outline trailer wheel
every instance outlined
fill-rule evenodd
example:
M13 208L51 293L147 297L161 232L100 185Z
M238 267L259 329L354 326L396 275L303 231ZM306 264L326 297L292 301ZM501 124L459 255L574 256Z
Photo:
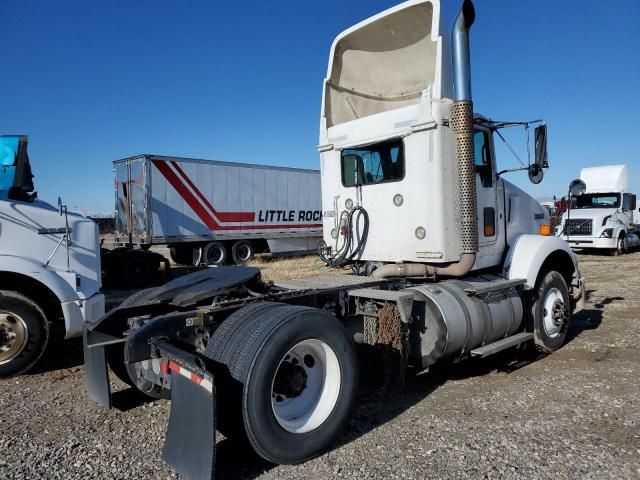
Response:
M540 276L536 285L535 300L531 308L531 313L533 321L535 347L541 352L546 354L557 350L563 345L568 328L569 319L570 297L565 279L559 272L551 270Z
M206 265L211 265L218 266L225 265L227 261L227 249L223 242L211 242L204 247L203 254L203 260Z
M354 398L357 384L357 363L354 345L342 324L332 316L318 309L290 305L254 304L231 315L224 323L234 324L232 339L216 342L215 333L209 346L226 345L218 349L208 349L207 354L222 365L227 372L225 385L220 387L219 418L221 422L241 428L249 443L260 456L273 463L290 464L300 463L316 456L326 450L347 422Z
M254 250L253 246L250 241L245 240L241 240L234 243L232 249L232 256L234 263L238 265L242 265L248 262L254 255Z
M0 378L10 377L23 373L32 367L43 355L49 340L49 326L46 316L41 308L27 297L17 292L12 291L0 290Z
M189 246L172 246L169 251L171 260L176 264L189 266L194 264L193 251L193 247Z

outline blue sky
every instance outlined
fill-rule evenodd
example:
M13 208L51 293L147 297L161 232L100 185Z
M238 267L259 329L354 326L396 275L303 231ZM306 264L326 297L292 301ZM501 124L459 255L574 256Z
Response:
M131 1L41 0L0 0L0 99L0 133L27 133L30 138L30 153L40 198L54 202L61 194L68 205L88 212L113 211L112 160L140 153L150 153L313 168L318 168L317 140L321 88L331 41L341 30L396 3L382 0L351 0L243 2L144 0ZM640 1L542 0L531 2L504 0L476 0L477 18L472 33L473 91L476 110L497 120L547 119L549 126L549 156L551 167L541 185L531 186L524 173L511 174L509 178L535 196L561 195L582 166L627 162L631 169L633 190L640 191L640 154L637 149L640 75ZM449 25L460 4L459 0L443 0L443 13ZM498 160L501 168L516 167L517 161L501 150ZM516 147L523 147L521 132L509 136Z

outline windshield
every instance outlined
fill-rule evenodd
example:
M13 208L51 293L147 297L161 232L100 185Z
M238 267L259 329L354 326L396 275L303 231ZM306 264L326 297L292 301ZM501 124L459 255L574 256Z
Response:
M584 194L578 197L577 198L577 204L576 208L620 208L620 193L595 193L593 194Z

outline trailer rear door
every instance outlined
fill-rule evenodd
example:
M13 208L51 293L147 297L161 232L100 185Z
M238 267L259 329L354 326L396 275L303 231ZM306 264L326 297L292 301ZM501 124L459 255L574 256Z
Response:
M116 216L116 232L119 236L129 238L132 243L149 243L150 232L147 226L147 163L145 157L136 157L115 162L115 186Z

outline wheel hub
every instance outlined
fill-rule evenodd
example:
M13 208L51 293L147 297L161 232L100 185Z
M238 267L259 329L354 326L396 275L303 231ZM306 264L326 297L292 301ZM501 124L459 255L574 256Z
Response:
M318 428L331 414L338 400L341 382L340 364L334 351L325 341L318 339L307 339L296 344L285 354L278 366L272 381L271 394L271 404L275 418L282 428L293 433L306 433Z
M0 364L9 362L21 353L27 341L27 329L26 325L22 319L16 315L4 312L0 314Z
M307 375L304 369L299 364L292 362L286 361L281 363L274 381L273 392L274 394L284 396L288 398L293 398L297 397L306 389Z
M564 302L560 300L556 300L552 308L552 316L554 324L559 327L563 325L565 321L566 317L566 311L564 307Z

